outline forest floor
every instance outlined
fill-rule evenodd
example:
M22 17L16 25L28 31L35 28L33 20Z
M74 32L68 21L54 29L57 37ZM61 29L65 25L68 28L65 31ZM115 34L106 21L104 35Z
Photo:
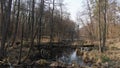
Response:
M67 64L60 61L52 61L44 59L31 60L31 59L26 60L26 62L24 63L30 64L34 62L36 64L40 65L45 66L45 68L46 68L46 63L47 65L47 66L51 66L55 68L57 68L59 66L63 68L120 68L120 42L114 42L116 43L112 42L109 42L106 47L107 47L107 50L103 53L101 53L97 50L93 50L89 52L87 51L82 52L79 50L78 49L77 56L82 57L83 60L85 65L83 66L81 66L77 63L73 61L73 63L71 64ZM8 62L8 61L12 64L14 64L18 63L20 47L20 45L16 46L12 46L8 48L8 52L9 60L6 61ZM28 49L29 45L24 45L22 51L22 59L24 58L27 53L29 49L29 47ZM31 54L38 54L38 50L36 49L34 49ZM34 68L38 68L40 67L36 67ZM2 62L1 60L0 63Z

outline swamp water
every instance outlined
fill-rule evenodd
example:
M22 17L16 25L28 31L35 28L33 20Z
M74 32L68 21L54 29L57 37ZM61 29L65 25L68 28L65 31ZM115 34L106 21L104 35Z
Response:
M73 51L71 54L67 55L63 55L63 56L59 58L59 62L60 61L66 64L74 64L74 63L81 66L85 66L84 62L83 61L81 56L77 56L77 50Z

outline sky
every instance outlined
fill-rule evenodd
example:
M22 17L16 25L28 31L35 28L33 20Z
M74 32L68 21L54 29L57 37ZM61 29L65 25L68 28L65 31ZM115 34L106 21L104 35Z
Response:
M76 22L77 22L76 18L78 10L79 11L81 11L85 9L85 5L84 4L86 0L64 0L64 4L67 4L64 6L66 6L68 13L69 11L71 15L71 19ZM120 4L120 0L117 0L119 4Z
M83 4L82 0L64 0L64 2L66 5L67 11L70 12L71 16L71 19L75 21L76 23L76 16L77 12L83 9L83 8L82 4L83 6L82 2Z

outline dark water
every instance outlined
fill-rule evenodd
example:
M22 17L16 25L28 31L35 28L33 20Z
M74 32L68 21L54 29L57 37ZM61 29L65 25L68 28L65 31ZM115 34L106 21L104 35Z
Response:
M82 57L78 56L77 55L77 51L76 50L71 53L72 54L67 55L63 55L63 56L59 58L59 62L60 61L67 64L71 64L75 63L79 65L84 65L84 63L82 59Z

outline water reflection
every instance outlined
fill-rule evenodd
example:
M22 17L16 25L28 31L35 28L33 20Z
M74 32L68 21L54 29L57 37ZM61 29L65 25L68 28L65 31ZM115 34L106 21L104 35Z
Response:
M77 56L77 50L73 51L70 55L63 55L60 59L59 57L59 61L60 61L67 64L71 64L75 63L79 65L83 65L84 64L81 56Z

